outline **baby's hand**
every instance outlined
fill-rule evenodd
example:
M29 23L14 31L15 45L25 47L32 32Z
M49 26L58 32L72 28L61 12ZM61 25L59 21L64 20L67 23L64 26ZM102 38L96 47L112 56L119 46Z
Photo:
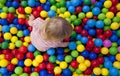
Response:
M35 19L35 18L32 14L29 16L29 20L31 20L31 21Z

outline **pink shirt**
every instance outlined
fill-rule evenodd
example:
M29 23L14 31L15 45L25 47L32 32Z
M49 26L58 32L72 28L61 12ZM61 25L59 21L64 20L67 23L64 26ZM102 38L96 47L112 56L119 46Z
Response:
M43 39L42 38L40 34L39 35L39 31L40 25L43 25L41 24L45 21L40 18L38 18L34 20L31 22L31 25L33 28L30 35L31 41L31 42L37 49L41 51L45 51L49 49L50 48L55 48L59 46L62 42L60 41L54 42L46 41ZM41 32L42 32L42 31L41 30Z

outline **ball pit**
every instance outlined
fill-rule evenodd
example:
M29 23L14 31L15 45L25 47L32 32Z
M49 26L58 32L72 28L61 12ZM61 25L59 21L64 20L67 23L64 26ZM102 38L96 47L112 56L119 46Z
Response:
M118 0L0 0L0 76L119 76L120 74L120 19L120 1ZM72 24L73 30L71 37L64 40L64 41L69 42L68 46L65 48L51 48L49 49L45 52L41 52L34 47L31 42L30 37L30 33L32 29L32 27L28 25L28 17L31 13L32 14L36 17L40 17L45 20L57 16L63 17L64 18Z

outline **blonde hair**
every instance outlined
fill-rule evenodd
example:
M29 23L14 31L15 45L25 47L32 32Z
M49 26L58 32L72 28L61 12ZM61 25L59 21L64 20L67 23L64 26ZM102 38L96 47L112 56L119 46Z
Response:
M47 36L47 38L51 39L51 38L60 40L70 37L70 36L72 32L72 27L70 23L68 21L61 17L55 17L53 18L52 18L46 21L45 26L45 32Z

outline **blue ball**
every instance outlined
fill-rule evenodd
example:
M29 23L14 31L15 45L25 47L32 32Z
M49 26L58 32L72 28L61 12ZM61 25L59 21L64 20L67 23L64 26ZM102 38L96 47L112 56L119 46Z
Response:
M112 62L116 61L116 57L114 55L110 55L109 58L110 61Z
M103 42L102 41L102 40L98 38L97 37L94 41L95 46L101 47Z
M112 66L112 62L110 61L105 61L104 63L104 67L110 69Z
M71 1L67 1L66 4L66 8L69 8L72 4L72 2Z
M29 36L30 32L28 29L25 29L23 32L24 37L25 36Z
M100 0L100 2L104 3L106 1L104 0Z
M75 12L75 7L73 6L69 6L68 9L69 12L71 13Z
M57 60L59 61L63 61L64 59L64 55L57 55Z
M10 31L10 27L8 25L4 25L3 27L2 25L2 32L9 32Z
M90 11L90 7L88 6L83 6L82 11L85 12L89 12Z
M89 59L93 60L97 58L97 57L96 53L92 52L89 54Z
M87 25L85 25L84 28L84 30L88 30L87 31L91 28Z
M2 74L6 74L8 72L6 68L0 68L0 73Z
M103 28L104 26L104 22L100 20L96 21L96 26L95 24L96 28Z
M16 27L18 30L22 30L23 27L21 26L23 25L17 24L16 23Z
M35 0L28 0L28 6L33 7L35 6Z
M9 24L10 29L11 28L16 26L13 24Z
M80 0L73 0L71 1L73 6L77 6L81 4L83 2Z
M96 22L94 19L89 19L87 22L87 26L90 26L88 27L93 28L95 26Z
M46 76L55 76L53 74L49 74Z
M104 57L105 62L106 61L110 61L108 57Z
M18 8L19 6L19 2L15 1L14 2L13 0L12 5L14 8Z
M76 44L75 42L71 42L68 44L68 48L71 50L75 50L77 45Z
M47 54L50 55L54 55L55 53L55 49L53 48L51 48L47 50Z
M56 14L54 10L50 10L49 12L48 10L48 16L50 17L54 17Z
M117 43L120 47L120 38L117 42Z
M39 1L36 1L35 4L36 7L41 5Z
M50 5L46 5L48 4L44 5L43 4L43 9L47 11L51 10L50 9Z
M99 15L101 10L99 9L101 8L96 7L95 6L92 10L93 15Z
M119 76L119 70L116 68L115 67L111 67L109 71L110 75L113 76Z
M87 43L88 39L87 37L82 37L81 40L82 43L85 44Z
M29 52L33 52L37 49L31 44L29 45L28 46L28 50Z
M96 35L96 31L94 29L90 29L88 32L89 35L91 36L95 36Z
M79 33L78 35L77 33L76 40L81 40L81 36L82 37Z
M89 52L86 50L82 52L81 55L86 58L89 57Z
M14 18L13 23L14 24L18 24L18 18Z
M24 30L28 28L26 25L22 25L22 30Z
M6 4L7 8L8 7L12 6L12 2L11 1L7 1Z
M17 65L23 67L24 65L24 61L23 60L19 60Z
M95 6L99 8L102 8L102 4L103 6L102 2L96 2Z
M44 4L49 5L50 5L52 4L48 1Z
M63 69L63 76L72 76L72 71L71 73L70 69Z
M64 54L64 49L62 48L56 48L57 54Z
M39 76L47 76L48 74L46 70L41 70L39 74Z
M7 25L8 23L9 22L5 19L0 19L0 24L3 25Z
M118 38L118 36L113 34L110 38L111 41L113 42L117 42Z

